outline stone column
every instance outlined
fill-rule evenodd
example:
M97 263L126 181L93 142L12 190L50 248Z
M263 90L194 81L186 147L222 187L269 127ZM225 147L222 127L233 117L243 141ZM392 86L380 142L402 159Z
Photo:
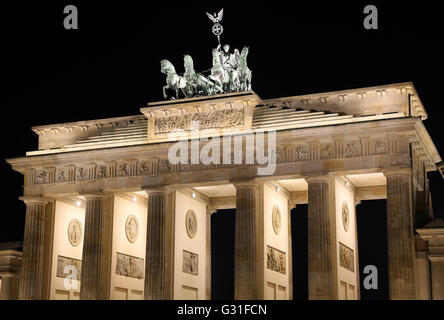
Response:
M335 226L334 214L331 202L331 187L332 182L330 176L327 175L323 176L306 178L308 185L308 278L309 300L332 300L337 298L336 271L336 258L334 224Z
M405 299L415 299L414 256L414 239L413 228L412 205L412 179L410 169L383 172L387 179L387 229L389 280L390 299L396 300Z
M18 296L17 294L18 292L18 279L16 275L3 275L1 276L0 277L1 281L0 294L0 300L16 300Z
M211 215L218 210L213 207L207 206L206 215L206 265L205 269L206 275L206 298L207 300L211 300L211 247Z
M103 236L105 227L104 210L104 195L93 194L91 195L85 195L86 201L84 236L84 240L82 258L81 283L80 290L80 300L98 300L105 299L104 284L105 279L104 262L104 247Z
M296 208L296 201L292 200L288 200L288 232L288 264L287 271L289 274L289 300L293 300L293 271L292 242L292 231L291 224L292 226L291 217L291 213L292 209Z
M236 210L235 233L235 300L250 300L261 299L261 288L263 284L260 279L260 273L263 266L260 262L261 260L259 248L262 244L259 237L258 228L258 220L260 217L260 213L257 207L258 185L256 182L249 182L235 183L236 191Z
M444 255L429 255L431 274L432 296L432 300L444 300Z
M172 244L170 238L173 231L172 224L172 218L169 213L168 197L169 191L165 190L151 190L146 192L148 193L148 207L147 230L146 249L145 272L145 290L144 294L145 300L167 300L172 299L172 275Z
M26 214L24 235L23 248L23 254L20 279L19 292L19 300L38 300L42 299L43 262L44 248L44 220L45 206L47 201L39 197L33 198L24 197L20 199L26 203Z

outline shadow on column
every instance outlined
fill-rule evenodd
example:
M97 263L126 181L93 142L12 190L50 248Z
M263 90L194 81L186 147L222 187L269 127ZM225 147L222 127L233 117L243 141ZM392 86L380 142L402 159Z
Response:
M370 200L361 202L356 208L358 237L360 284L360 288L361 300L389 300L388 265L387 236L387 229L386 200ZM378 273L378 289L367 289L363 286L365 277L369 275L364 273L364 268L368 265L372 265L376 266Z
M219 210L211 215L211 292L211 300L234 300L234 280L235 234L235 209L229 209L225 210Z
M291 230L292 234L293 278L293 300L308 300L308 241L307 237L308 223L308 206L306 203L301 205L297 205L291 212Z

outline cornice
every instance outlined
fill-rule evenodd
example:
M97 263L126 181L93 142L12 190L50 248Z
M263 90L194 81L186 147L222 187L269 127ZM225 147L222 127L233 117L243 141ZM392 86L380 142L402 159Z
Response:
M93 126L97 127L99 129L106 125L114 127L119 123L130 122L137 120L142 120L147 119L142 115L135 115L133 116L129 116L109 118L73 122L54 124L36 126L30 127L36 134L41 135L49 133L58 133L62 130L66 130L70 134L74 128L81 128L83 131Z

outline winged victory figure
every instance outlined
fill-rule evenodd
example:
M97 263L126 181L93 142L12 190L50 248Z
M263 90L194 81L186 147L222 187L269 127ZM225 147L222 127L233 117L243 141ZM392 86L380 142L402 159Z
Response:
M220 22L221 20L222 22L223 14L223 7L218 14L214 13L214 15L212 15L207 12L206 13L210 20L214 23L215 23L215 24Z

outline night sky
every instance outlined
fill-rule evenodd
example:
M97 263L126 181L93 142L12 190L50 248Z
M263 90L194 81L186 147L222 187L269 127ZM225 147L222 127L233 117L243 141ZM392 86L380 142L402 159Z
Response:
M188 1L186 7L167 1L152 5L153 1L134 2L84 1L31 2L15 1L7 6L2 3L0 23L2 58L1 75L3 79L1 100L3 119L1 127L2 159L25 155L26 151L37 150L37 136L31 131L30 126L139 114L139 109L148 102L162 100L162 87L166 77L160 73L160 60L166 58L174 64L178 72L183 72L183 54L191 54L197 71L211 68L211 50L218 44L211 32L211 24L204 11L217 12L224 7L222 42L240 50L245 44L250 47L248 64L253 73L253 90L263 99L413 81L430 118L424 122L439 152L444 155L444 135L442 127L443 45L444 26L442 22L443 4L437 1L412 3L403 1L373 2L379 13L379 30L363 29L363 9L366 4L358 1L343 2L293 1L268 1L266 6L258 3L213 1L200 4ZM363 299L388 298L385 211L385 201L367 201L358 206L360 265L373 264L381 267L380 289L373 292L361 292ZM22 193L23 180L20 174L13 172L5 161L1 160L0 167L3 184L3 205L0 227L0 242L23 240L25 206L17 199ZM225 214L218 213L213 219L213 225L227 225L213 232L213 262L220 261L218 281L213 277L214 295L230 298L233 273L234 213ZM306 206L299 206L292 213L294 244L295 298L306 299ZM444 182L438 172L429 173L435 217L444 217ZM69 4L77 5L79 13L79 30L65 30L63 26L63 7Z

